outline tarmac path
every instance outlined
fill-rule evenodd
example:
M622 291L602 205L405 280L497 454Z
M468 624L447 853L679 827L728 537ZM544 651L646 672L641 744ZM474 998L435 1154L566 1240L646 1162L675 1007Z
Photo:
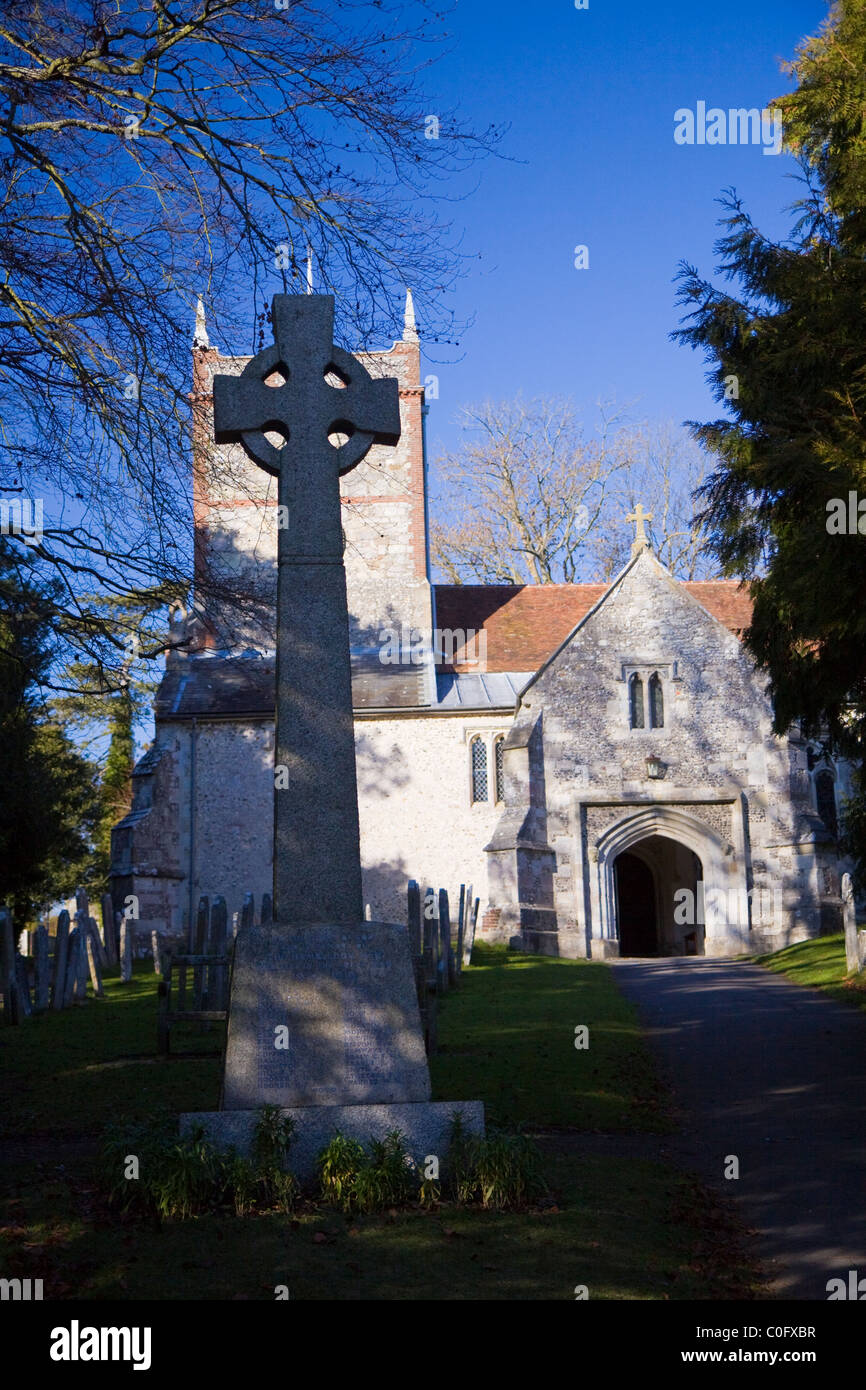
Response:
M683 1132L672 1146L680 1162L696 1171L707 1183L733 1197L744 1224L758 1232L758 1253L771 1277L770 1290L775 1297L826 1300L828 1279L848 1277L853 1269L864 1282L859 1296L866 1300L866 1013L840 1004L748 962L694 958L615 961L616 978L625 995L635 1004L681 1115ZM727 1156L739 1159L739 1179L725 1179Z

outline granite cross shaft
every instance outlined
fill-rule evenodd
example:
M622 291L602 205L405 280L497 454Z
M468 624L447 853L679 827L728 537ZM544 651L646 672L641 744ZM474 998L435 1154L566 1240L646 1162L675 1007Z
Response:
M281 925L304 922L357 924L363 920L359 829L347 605L339 478L360 463L373 444L396 445L400 436L399 393L396 378L373 379L357 358L333 345L334 299L329 295L275 295L272 305L274 344L251 359L238 377L215 375L213 382L214 430L216 442L240 442L251 460L279 480L274 847L274 921ZM329 435L348 435L341 447L330 443ZM283 442L278 448L266 435L275 433Z

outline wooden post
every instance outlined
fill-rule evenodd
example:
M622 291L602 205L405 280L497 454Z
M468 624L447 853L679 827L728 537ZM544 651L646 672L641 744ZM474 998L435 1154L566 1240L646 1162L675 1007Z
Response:
M410 948L413 960L420 960L423 948L421 924L421 902L419 884L414 880L410 880L408 884L407 903L407 920Z
M437 918L433 914L436 904L436 898L432 889L427 888L424 895L423 916L424 963L423 970L427 1002L425 1039L428 1056L436 1052L438 1040L437 999L439 931Z
M438 897L439 903L439 929L440 949L439 976L441 983L441 992L446 994L451 984L453 972L452 959L453 955L450 936L450 915L448 895L447 890L440 888Z
M245 893L240 918L239 931L245 931L254 926L255 922L255 908L254 895L251 893Z
M227 906L223 896L216 896L212 905L210 919L210 936L208 950L209 954L226 958L228 949L227 932ZM225 964L219 963L209 966L208 997L208 1009L221 1010L227 1008L227 969Z
M209 917L209 900L206 895L202 895L199 900L195 930L194 949L192 954L199 955L205 954L207 947L207 941ZM199 965L194 968L193 975L193 1010L199 1010L204 1009L203 996L206 986L204 967Z
M65 996L69 946L70 922L70 916L68 910L64 909L58 915L56 927L54 959L52 1002L52 1009L61 1011L65 1006Z
M168 1021L172 972L172 957L171 952L167 950L163 963L163 976L158 985L157 992L158 996L157 1015L157 1046L158 1054L162 1056L168 1056L170 1032Z
M465 921L468 898L465 885L461 883L460 887L457 940L455 955L455 973L457 981L462 973L463 957L463 949L465 934Z
M153 928L151 931L151 947L155 975L162 975L162 965L160 953L160 949L159 934L157 929Z
M415 879L408 882L407 899L407 929L422 1030L426 1037L427 1025L427 991L424 958L420 889Z

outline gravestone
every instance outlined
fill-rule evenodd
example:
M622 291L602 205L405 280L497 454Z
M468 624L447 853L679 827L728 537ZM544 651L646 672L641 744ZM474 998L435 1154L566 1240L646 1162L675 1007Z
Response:
M66 977L64 987L62 1007L69 1008L79 997L79 979L81 972L80 949L82 941L81 927L76 926L69 933L67 958Z
M484 1127L480 1103L432 1103L406 926L364 920L345 573L339 478L360 463L374 443L396 445L400 434L398 381L372 378L361 362L334 345L332 297L275 295L272 307L273 344L248 362L239 376L216 376L213 381L214 429L218 443L240 442L252 461L276 478L279 503L273 903L262 900L261 923L240 930L235 947L220 1114L182 1116L182 1127L200 1124L213 1141L248 1149L260 1105L269 1102L291 1111L304 1134L301 1152L293 1148L292 1165L300 1177L310 1176L314 1154L337 1131L381 1137L395 1125L405 1129L411 1149L441 1154L451 1113L460 1110L468 1129Z
M471 963L472 954L480 905L480 898L476 898L472 904L472 889L470 885L467 901L468 920L467 929L464 935L464 943L463 966L468 967Z
M98 932L96 926L95 919L91 919L91 929L85 938L87 959L89 967L90 980L92 985L95 997L104 998L101 970Z
M0 906L0 968L0 986L3 990L4 1006L4 1021L8 1023L18 1022L18 1013L16 1005L17 986L15 972L15 944L13 920L10 910L4 906Z
M846 873L842 877L841 887L846 953L846 967L848 972L863 970L865 961L864 940L866 932L858 932L852 880L850 874Z
M128 918L124 917L121 922L120 931L120 952L121 982L126 983L131 982L133 975L133 928L132 923Z
M28 966L27 961L20 953L16 953L14 960L14 976L16 992L16 1005L20 1017L31 1017L32 1011Z
M64 908L58 915L56 926L53 981L52 1009L59 1010L65 1008L66 974L67 970L70 918L69 912Z
M115 916L111 894L102 894L101 903L102 921L103 925L102 936L108 962L111 967L118 963L117 937L115 925Z
M88 954L88 941L90 933L90 919L83 914L75 914L79 921L78 971L75 985L75 997L77 1001L84 1002L87 997L87 987L90 977Z
M34 936L35 980L35 1006L37 1010L42 1011L47 1009L49 1005L50 973L49 966L49 937L47 928L44 923L39 923Z

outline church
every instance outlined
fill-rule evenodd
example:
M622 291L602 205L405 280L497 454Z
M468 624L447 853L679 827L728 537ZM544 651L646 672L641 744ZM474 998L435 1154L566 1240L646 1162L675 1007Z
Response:
M375 447L341 483L364 895L368 917L404 921L408 879L456 896L463 883L480 899L479 936L534 952L575 957L726 955L774 949L842 926L837 811L848 790L846 769L797 734L775 737L765 684L740 643L750 612L747 592L734 581L678 582L656 559L638 506L630 561L609 584L433 585L429 564L425 389L411 295L407 295L404 334L390 349L357 354L371 375L398 378L402 435L396 448ZM230 921L245 899L272 891L276 549L280 516L275 481L252 463L239 445L212 443L212 378L239 374L248 360L212 347L200 308L192 348L192 477L196 602L191 613L177 613L155 706L155 738L134 769L132 809L112 833L112 884L116 906L133 894L141 927L184 941L201 895L225 897Z

